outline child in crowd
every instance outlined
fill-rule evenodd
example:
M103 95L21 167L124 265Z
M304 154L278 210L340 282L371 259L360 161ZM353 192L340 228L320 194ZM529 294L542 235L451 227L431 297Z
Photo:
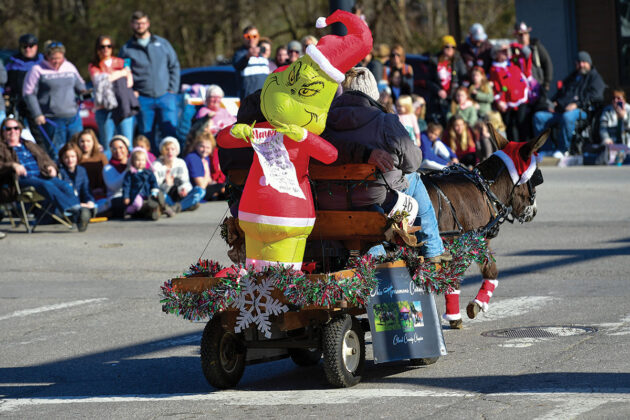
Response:
M180 146L178 140L169 136L164 138L160 144L160 149L161 153L160 157L153 165L153 170L159 186L165 197L166 204L173 207L174 212L190 210L198 209L200 201L205 197L205 190L198 185L192 186L189 179L189 174L186 163L183 159L177 157L180 152Z
M395 113L394 105L393 101L392 92L389 86L386 86L380 91L378 103L381 104L387 113Z
M174 214L173 210L165 206L164 197L161 193L154 175L146 166L148 158L146 150L141 147L134 147L129 161L130 165L128 170L124 177L122 186L123 202L126 207L126 214L148 217L152 220L158 220L161 214L162 207L170 218Z
M421 96L416 94L412 94L413 106L415 117L416 115L417 122L420 132L424 132L427 130L426 113L426 103L425 98Z
M444 143L454 150L459 161L464 165L471 168L477 163L475 140L471 129L460 115L455 115L449 122L448 129L444 138Z
M408 131L411 138L416 146L420 147L420 132L415 113L413 111L413 104L411 96L407 95L401 95L396 102L396 108L400 122Z
M100 150L101 147L97 139L96 133L91 128L86 128L79 133L77 143L80 150L79 163L87 172L87 176L89 181L89 185L92 196L99 200L106 197L106 186L103 177L103 169L108 163L107 157Z
M463 86L459 86L456 90L451 103L451 107L447 115L447 121L454 115L460 115L467 124L471 127L475 125L478 119L477 112L477 105L471 99L467 88Z
M153 163L156 159L156 157L151 151L151 144L149 140L145 135L139 134L133 140L132 144L133 148L140 147L144 149L147 153L147 158L146 169L150 169Z
M492 110L492 104L494 100L494 97L492 85L487 78L484 69L476 65L471 71L471 84L469 88L470 96L478 105L477 113L479 118L485 118Z
M421 135L421 147L423 158L421 167L427 169L442 169L451 164L459 163L458 159L453 150L444 144L440 139L443 129L441 125L437 123L429 123L428 126L427 131Z
M91 210L93 216L96 214L95 200L90 191L89 186L89 181L86 169L78 165L80 159L81 153L77 145L73 143L69 142L63 146L59 152L59 158L60 162L59 175L61 179L69 183L73 188L75 193L79 199L81 207Z
M496 151L496 149L493 145L491 138L490 132L486 122L480 119L474 128L476 139L477 157L480 162L486 159Z
M216 152L216 143L214 137L211 133L203 131L193 138L187 149L189 152L184 159L188 168L189 174L193 187L197 186L206 191L205 200L216 200L223 199L225 192L225 175L221 172L219 164L218 155Z

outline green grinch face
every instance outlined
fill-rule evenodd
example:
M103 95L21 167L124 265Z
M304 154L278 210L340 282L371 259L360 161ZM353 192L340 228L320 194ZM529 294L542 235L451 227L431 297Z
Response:
M303 56L282 72L273 73L268 76L264 84L261 95L261 110L269 123L294 124L305 128L312 133L319 134L324 130L328 111L337 89L338 84L323 72L315 62L308 56Z

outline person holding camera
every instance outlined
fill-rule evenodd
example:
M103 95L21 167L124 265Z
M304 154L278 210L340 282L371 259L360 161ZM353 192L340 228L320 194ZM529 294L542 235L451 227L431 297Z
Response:
M259 44L260 36L256 27L250 25L245 28L243 32L243 45L234 53L233 60L233 65L237 72L239 77L239 95L241 100L257 90L262 88L265 80L270 71L269 68L269 60L265 56L261 55Z
M626 101L626 96L625 91L620 88L617 88L612 91L612 103L604 108L600 120L600 128L599 132L602 144L622 144L626 146L630 146L630 106Z

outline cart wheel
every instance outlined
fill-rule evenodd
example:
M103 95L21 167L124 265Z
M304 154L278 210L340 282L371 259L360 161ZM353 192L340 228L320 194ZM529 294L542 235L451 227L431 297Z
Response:
M318 364L321 358L322 354L320 350L316 348L302 349L297 348L295 349L289 349L289 354L294 363L299 366L305 367L312 366Z
M233 332L229 332L224 329L221 324L220 317L216 316L211 319L207 324L202 335L201 346L201 360L202 370L207 381L216 388L224 389L233 387L237 385L243 374L245 366L246 356L246 347L242 341Z
M355 385L360 382L365 362L365 343L363 330L359 322L348 314L334 319L323 328L323 341L324 369L327 379L331 385L339 387L350 387Z
M439 357L433 357L431 358L422 358L410 359L410 365L413 366L425 366L434 364L438 361Z

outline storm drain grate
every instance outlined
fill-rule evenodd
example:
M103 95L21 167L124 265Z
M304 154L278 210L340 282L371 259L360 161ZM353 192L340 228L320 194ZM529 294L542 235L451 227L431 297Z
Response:
M533 327L521 327L505 329L484 332L480 335L487 337L506 338L548 338L563 337L590 334L597 332L597 328L584 326L535 326Z

